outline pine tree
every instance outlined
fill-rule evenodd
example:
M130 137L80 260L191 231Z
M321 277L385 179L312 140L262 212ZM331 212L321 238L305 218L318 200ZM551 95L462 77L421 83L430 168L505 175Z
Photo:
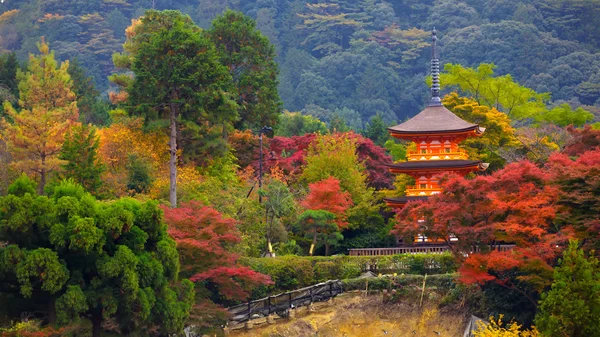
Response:
M536 325L543 336L570 336L575 337L596 336L600 330L600 262L592 255L586 258L584 251L579 249L577 241L572 241L564 252L563 257L554 273L554 280L551 290L542 295L539 308L539 312L535 320Z
M67 133L59 158L67 162L63 164L64 178L71 179L83 186L86 190L92 193L97 191L102 184L101 175L105 168L104 164L99 160L98 155L99 139L93 126L89 125L81 125L74 128Z
M40 56L30 55L28 71L24 73L18 70L17 76L19 83L20 98L19 105L22 109L19 113L10 102L5 102L4 106L7 116L1 121L2 131L2 138L6 142L8 149L14 160L13 165L15 169L32 174L39 175L40 183L38 187L41 194L49 175L60 168L62 162L58 157L62 147L65 133L76 121L78 117L78 111L75 93L71 90L72 84L68 71L69 64L67 60L58 67L53 54L43 39L38 45Z
M235 129L258 128L264 125L275 126L278 120L282 104L277 90L278 82L277 78L278 70L275 60L275 48L269 41L256 27L256 22L251 18L239 12L229 10L212 22L213 27L208 31L208 35L215 44L220 55L222 64L228 68L237 92L236 101L238 105L238 113L240 118L234 125Z

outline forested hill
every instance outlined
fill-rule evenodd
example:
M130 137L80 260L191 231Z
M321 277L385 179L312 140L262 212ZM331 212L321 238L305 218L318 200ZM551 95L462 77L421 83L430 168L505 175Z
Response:
M379 112L387 122L394 122L413 115L421 109L428 93L424 80L428 68L430 31L434 26L439 30L442 62L474 66L484 62L497 64L496 74L510 74L521 84L540 92L551 92L553 101L565 100L574 105L600 105L600 0L342 0L320 1L298 0L5 0L0 5L0 51L15 51L21 60L36 50L36 44L43 35L60 59L72 59L76 57L103 90L108 88L107 76L113 71L111 54L122 49L125 28L148 8L176 9L188 14L202 27L207 27L213 18L227 7L241 11L256 19L258 28L276 45L280 67L280 94L287 110L309 112L327 122L334 116L342 117L350 127L358 128Z

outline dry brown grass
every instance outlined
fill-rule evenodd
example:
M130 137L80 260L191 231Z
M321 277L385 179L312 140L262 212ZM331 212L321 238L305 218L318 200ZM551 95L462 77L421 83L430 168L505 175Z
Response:
M312 337L316 336L337 337L365 337L378 336L387 337L391 336L398 337L448 337L461 336L464 328L466 315L462 310L438 309L436 301L425 301L424 306L419 308L418 304L402 303L384 303L381 295L374 295L367 297L357 294L344 294L336 299L334 303L326 306L311 313L305 312L290 320L282 319L275 324L257 327L251 330L232 332L228 336L243 337Z

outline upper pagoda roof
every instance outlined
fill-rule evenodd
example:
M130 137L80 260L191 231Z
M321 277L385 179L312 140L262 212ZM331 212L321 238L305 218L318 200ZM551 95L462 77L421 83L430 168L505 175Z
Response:
M431 71L432 84L431 89L431 99L429 105L421 112L406 122L393 127L388 128L391 134L399 136L403 134L432 134L475 131L476 134L481 134L485 129L464 120L457 116L442 105L440 94L440 62L437 50L437 32L434 27L432 34L432 48Z
M415 133L422 134L453 132L468 131L475 130L482 133L484 129L475 124L470 123L457 116L442 105L430 104L421 112L409 120L401 124L388 128L389 131L393 133L408 133L413 134Z

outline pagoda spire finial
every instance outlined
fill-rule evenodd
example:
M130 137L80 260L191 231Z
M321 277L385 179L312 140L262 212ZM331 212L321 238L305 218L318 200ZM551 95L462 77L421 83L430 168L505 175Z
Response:
M434 26L432 33L432 47L431 70L432 81L431 94L431 100L428 106L441 106L440 91L440 82L439 78L440 74L440 62L437 50L437 32Z

